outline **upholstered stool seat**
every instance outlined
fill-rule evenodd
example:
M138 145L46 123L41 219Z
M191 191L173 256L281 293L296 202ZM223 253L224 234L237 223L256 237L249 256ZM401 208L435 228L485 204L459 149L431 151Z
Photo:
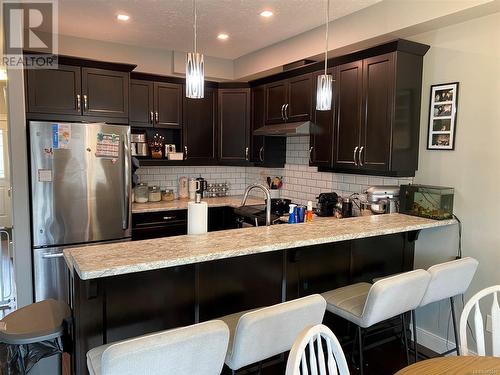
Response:
M367 328L386 320L400 316L403 328L405 347L407 348L406 332L404 314L416 308L420 303L424 295L430 280L430 274L424 270L415 270L382 279L373 284L365 283L358 283L326 292L322 294L327 303L327 310L353 323L358 326L357 338L359 345L359 355L360 371L363 375L363 348L362 329Z
M222 369L229 339L229 331L225 323L221 321L210 321L190 326L159 332L100 346L92 349L87 354L87 365L90 375L156 375L165 374L188 375L219 375Z
M230 330L230 341L225 362L230 369L235 371L241 368L264 360L290 350L296 338L306 327L313 326L322 322L326 306L325 299L318 294L309 296L263 308L236 313L219 318L227 324Z

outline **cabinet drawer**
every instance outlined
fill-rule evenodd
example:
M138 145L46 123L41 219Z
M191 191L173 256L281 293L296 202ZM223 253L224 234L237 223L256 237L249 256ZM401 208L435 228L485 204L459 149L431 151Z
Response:
M187 222L187 210L172 210L170 211L148 212L143 213L139 213L133 214L133 228L139 228L147 226L154 226L171 224L181 222Z

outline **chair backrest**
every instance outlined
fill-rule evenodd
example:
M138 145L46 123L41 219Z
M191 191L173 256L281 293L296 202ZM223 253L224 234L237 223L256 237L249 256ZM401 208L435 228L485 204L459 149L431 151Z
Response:
M101 365L101 375L157 375L164 374L187 375L197 374L206 375L220 375L223 366L229 339L229 330L226 324L219 320L216 320L162 332L125 341L112 345L103 352Z
M467 334L468 318L471 311L474 308L473 324L477 349L477 354L484 357L486 354L484 332L484 327L482 315L479 304L481 299L492 294L493 300L490 311L492 324L492 355L500 358L500 311L497 293L500 292L500 285L496 285L482 290L475 294L465 305L460 320L460 345L459 350L461 355L469 355L469 351L467 339Z
M363 311L362 316L361 323L363 327L368 327L387 319L394 317L406 312L413 310L418 307L427 288L430 279L430 275L426 270L420 269L399 274L379 280L372 285L369 291Z
M287 363L285 375L306 375L310 374L329 375L349 375L349 371L346 359L340 344L336 337L330 329L324 325L320 324L305 329L296 340L290 352ZM325 358L324 345L326 345L326 360Z
M295 340L305 327L313 326L322 322L326 308L326 302L322 296L316 294L252 311L241 316L236 327L232 347L226 361L229 367L234 370L290 350Z
M438 301L455 296L460 294L464 294L468 288L477 269L479 263L476 259L469 257L455 260L431 266L428 270L431 276L430 283L422 300L420 306L424 306L430 303Z

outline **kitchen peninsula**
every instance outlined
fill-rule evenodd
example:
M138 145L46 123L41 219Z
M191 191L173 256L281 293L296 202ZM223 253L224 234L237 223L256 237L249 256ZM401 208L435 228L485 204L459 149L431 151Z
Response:
M90 348L138 335L207 320L228 314L284 301L389 274L413 269L414 243L420 230L455 225L455 220L437 221L399 214L392 214L345 219L319 218L310 223L218 231L200 235L188 235L133 242L109 244L64 250L66 262L72 273L72 305L74 314L75 364L76 375L86 373L85 354Z

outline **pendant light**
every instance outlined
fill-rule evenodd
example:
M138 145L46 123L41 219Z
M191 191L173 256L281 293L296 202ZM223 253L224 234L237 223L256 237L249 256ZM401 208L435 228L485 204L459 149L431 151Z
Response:
M188 98L199 99L204 97L204 55L197 52L197 17L196 0L193 0L193 17L194 21L193 25L194 33L194 52L187 53L186 62L186 97Z
M330 0L327 0L326 15L326 22L325 26L326 30L326 34L325 39L326 43L325 48L325 59L324 74L318 76L317 84L316 105L316 110L325 111L330 110L331 108L333 89L333 76L327 73L327 65L328 43L328 36L329 16Z

